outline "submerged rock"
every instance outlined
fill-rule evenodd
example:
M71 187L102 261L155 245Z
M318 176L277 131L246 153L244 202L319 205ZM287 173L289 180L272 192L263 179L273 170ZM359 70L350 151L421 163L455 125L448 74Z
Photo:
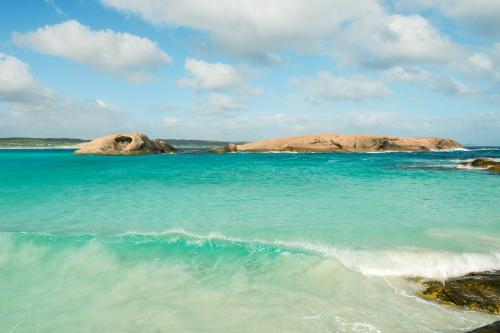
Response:
M459 165L463 167L482 168L488 169L490 171L496 172L500 172L500 162L495 161L491 159L485 158L477 158L472 161L459 163Z
M145 134L139 133L127 133L125 134L117 134L101 137L94 139L75 152L75 154L87 154L110 155L134 155L155 154L166 153L175 151L175 148L163 140L150 140Z
M369 152L392 151L419 151L442 150L462 148L462 145L456 141L450 139L429 137L396 137L379 135L347 134L339 134L331 132L316 134L259 141L238 145L232 145L235 147L224 147L229 151L265 152L270 151L307 152ZM222 147L215 152L226 152Z
M219 153L236 152L237 150L237 146L234 144L229 144L229 145L222 147L217 147L209 149L209 152L214 153Z
M159 139L155 139L154 142L160 149L163 153L165 153L172 152L176 150L174 147L164 140Z
M500 316L500 270L492 271L471 273L464 276L448 279L443 282L434 280L426 281L423 283L427 288L421 293L424 298L458 306L473 310L479 310L494 313Z
M500 333L500 321L497 321L489 325L483 326L481 327L468 332L466 333Z

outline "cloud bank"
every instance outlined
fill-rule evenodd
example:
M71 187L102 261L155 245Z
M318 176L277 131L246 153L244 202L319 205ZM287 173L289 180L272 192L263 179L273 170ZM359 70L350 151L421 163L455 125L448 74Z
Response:
M109 29L103 30L93 30L73 19L56 25L47 25L31 32L21 33L16 31L12 35L12 40L17 46L31 49L44 54L66 58L89 66L97 70L110 73L133 82L142 82L152 79L152 74L159 66L171 63L171 59L169 55L160 49L156 43L147 38L127 33L115 32Z
M0 53L0 105L6 105L7 109L2 111L0 107L0 136L15 136L22 132L30 136L53 137L56 132L58 136L73 137L86 137L132 128L132 124L126 114L117 108L110 105L101 100L89 100L79 101L62 95L44 86L35 79L26 63L15 57Z

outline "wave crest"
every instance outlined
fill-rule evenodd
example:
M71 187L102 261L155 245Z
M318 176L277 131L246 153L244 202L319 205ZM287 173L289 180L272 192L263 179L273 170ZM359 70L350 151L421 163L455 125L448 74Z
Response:
M74 241L81 244L95 242L111 245L116 244L130 243L140 247L145 247L152 244L157 245L164 250L175 250L179 253L201 253L197 250L204 249L213 254L217 253L223 256L229 251L246 255L289 255L322 257L335 260L343 266L366 276L386 276L421 277L443 279L476 271L482 271L500 269L500 252L484 253L466 253L426 250L422 249L408 250L364 250L342 249L321 243L304 241L285 241L279 240L271 241L255 239L249 240L226 236L220 233L212 232L205 234L192 233L181 229L174 229L161 232L139 232L131 231L120 235L108 236L85 235L81 236L64 236L38 233L34 234L26 233L0 233L4 236L31 240L38 239L50 244L60 239Z

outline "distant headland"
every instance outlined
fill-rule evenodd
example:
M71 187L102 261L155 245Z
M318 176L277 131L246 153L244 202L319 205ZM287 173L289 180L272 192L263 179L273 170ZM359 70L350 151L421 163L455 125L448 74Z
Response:
M64 148L73 149L78 148L91 141L87 139L73 138L43 138L21 137L8 137L6 138L0 138L0 149L11 148L45 148L49 149L52 148ZM178 149L189 148L211 148L229 145L231 142L227 141L209 140L181 139L163 139L173 146ZM237 143L243 143L242 141Z

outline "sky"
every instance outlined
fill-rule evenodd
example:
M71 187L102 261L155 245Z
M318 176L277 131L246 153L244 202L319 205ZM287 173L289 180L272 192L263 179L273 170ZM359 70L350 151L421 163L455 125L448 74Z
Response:
M496 0L175 0L0 0L0 136L89 138L118 132L145 132L149 137L241 141L331 131L342 133L367 133L408 136L433 136L453 138L470 145L500 145L500 1Z

